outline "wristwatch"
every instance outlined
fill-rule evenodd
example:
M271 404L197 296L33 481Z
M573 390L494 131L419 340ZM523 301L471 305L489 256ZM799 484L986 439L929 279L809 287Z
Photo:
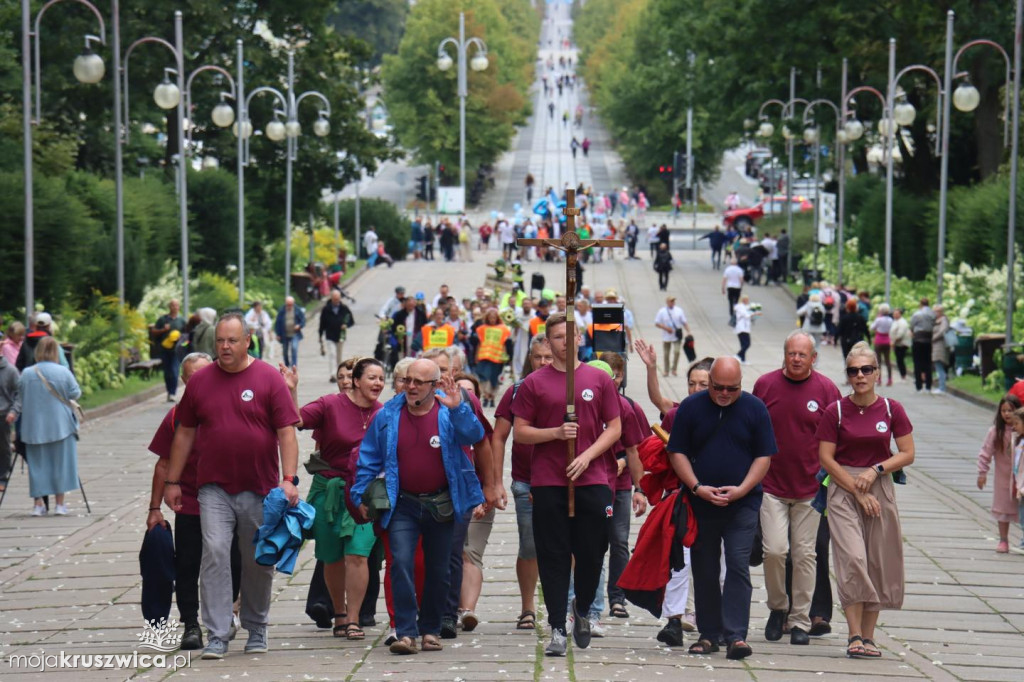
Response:
M699 481L691 488L691 491L695 496L697 493L698 488L700 488L702 484Z
M874 468L879 476L884 475L885 471L884 464L880 463L874 466Z
M299 484L299 477L296 475L289 477L284 477L281 482L289 482L296 486Z

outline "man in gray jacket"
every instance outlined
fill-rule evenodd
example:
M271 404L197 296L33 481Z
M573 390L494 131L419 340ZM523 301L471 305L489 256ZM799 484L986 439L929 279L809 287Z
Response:
M911 316L910 325L912 336L912 355L914 366L914 379L917 392L921 392L923 388L930 392L932 385L932 333L936 320L936 316L927 298L921 298L919 309Z
M19 371L0 355L0 490L5 489L11 468L11 425L21 411L19 388Z

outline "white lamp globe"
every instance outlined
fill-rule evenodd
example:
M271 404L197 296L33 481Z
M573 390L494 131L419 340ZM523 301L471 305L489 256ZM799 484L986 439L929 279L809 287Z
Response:
M207 170L211 169L215 169L219 167L219 162L217 158L210 156L205 156L202 160L202 168Z
M153 96L155 102L161 109L168 110L175 108L180 102L181 93L177 86L165 78L155 89Z
M767 121L765 121L760 124L758 132L761 137L768 138L772 137L774 133L774 128L773 124Z
M891 120L887 118L883 118L878 121L877 128L878 132L884 136L888 136L890 130L890 126Z
M314 134L319 137L324 137L330 133L330 124L328 120L324 118L318 118L313 125Z
M813 144L817 142L819 137L819 133L818 128L813 126L806 128L803 132L803 138L806 144Z
M836 139L838 144L844 144L848 143L849 139L845 129L840 128L836 134Z
M844 128L847 138L851 141L857 140L861 138L864 131L864 127L863 123L856 119L853 119L846 122Z
M301 124L297 121L289 121L285 123L286 134L288 137L295 138L301 135Z
M789 140L793 140L794 136L792 132L787 125L783 125L781 132L784 139Z
M286 129L285 124L277 120L272 120L266 125L265 132L266 136L272 141L279 142L285 139L286 135Z
M451 57L446 54L443 54L438 57L437 64L438 69L442 71L446 71L450 69L453 65L453 61Z
M753 128L755 124L754 120L747 118L743 120L743 127L745 130L749 130Z
M477 54L470 61L470 66L473 71L483 71L487 69L489 64L489 60L485 55Z
M968 82L963 82L954 90L953 97L953 104L959 111L966 112L974 111L980 105L980 93L973 85Z
M883 152L880 145L872 145L867 152L866 157L868 162L875 165L881 165L883 158Z
M253 132L253 127L250 121L246 120L242 125L242 133L244 138L248 138L252 136ZM233 126L232 125L233 132L236 137L239 135L239 123L235 122Z
M892 159L894 163L901 163L903 159L901 150L898 144L893 147L892 153Z
M101 81L105 73L105 65L103 59L90 51L88 51L75 58L73 65L73 73L77 80L86 84L94 84Z
M904 102L894 106L893 116L896 122L900 126L909 126L913 123L916 116L916 110L914 106L908 102Z
M235 116L233 108L228 104L221 102L214 107L211 113L211 117L215 125L222 128L225 128L232 125Z

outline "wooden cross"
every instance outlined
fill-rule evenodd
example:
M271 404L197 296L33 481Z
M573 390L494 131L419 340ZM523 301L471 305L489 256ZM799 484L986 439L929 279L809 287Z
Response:
M563 251L566 255L566 335L567 339L566 358L567 367L566 376L566 411L564 417L564 422L577 422L575 403L575 387L574 374L577 358L575 339L576 335L576 327L571 308L574 304L576 295L578 254L582 250L596 246L609 248L624 247L624 241L615 239L581 239L576 231L575 219L581 212L576 206L575 189L566 189L566 205L562 212L566 219L566 225L560 239L517 239L517 246L547 246ZM568 486L568 512L570 517L575 517L574 484L570 479ZM576 459L576 439L570 439L566 441L567 447L567 467Z

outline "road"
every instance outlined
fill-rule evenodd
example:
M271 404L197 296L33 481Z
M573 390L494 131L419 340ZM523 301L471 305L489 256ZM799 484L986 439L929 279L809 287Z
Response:
M660 646L654 639L660 625L633 606L628 620L605 618L608 636L564 659L539 658L548 633L515 631L519 603L514 570L517 536L513 510L498 513L485 560L485 579L478 630L445 643L444 652L394 658L382 645L385 627L369 628L364 643L347 642L315 628L302 613L313 562L312 546L304 547L296 574L275 576L268 655L245 656L237 640L225 661L190 660L177 672L128 662L121 668L38 671L12 668L11 656L129 654L137 650L141 624L138 552L144 529L154 457L145 448L168 406L159 398L84 424L80 445L81 476L94 511L86 515L80 493L69 493L70 516L31 518L25 473L15 471L0 517L0 679L147 680L502 680L668 679L796 681L831 678L874 680L1020 680L1024 615L1024 556L995 554L995 525L987 511L992 492L975 489L975 455L991 420L991 412L953 398L915 393L909 384L898 383L884 394L903 403L913 423L918 458L898 496L903 525L907 594L904 610L882 612L877 640L885 655L879 661L855 661L844 658L845 624L837 612L834 635L802 647L763 641L767 611L762 571L752 570L754 590L749 640L755 655L741 662L727 661L721 653L705 659ZM345 353L369 355L377 333L373 315L396 284L432 295L443 281L460 297L483 284L494 253L475 253L472 263L409 262L365 272L349 287L356 319ZM719 273L711 270L704 251L679 251L670 287L689 317L700 355L732 354L739 346L728 324ZM663 301L644 249L641 261L617 259L587 266L584 281L594 289L616 288L634 312L642 337L658 340L652 321ZM793 303L781 288L751 288L750 297L763 305L764 316L757 321L742 385L749 390L756 377L781 365L783 339L793 327ZM535 152L536 132L546 129L535 120L533 138L505 161L510 169L523 158L550 182L563 182L563 171L598 177L601 163L612 179L612 151L593 149L587 167L569 164L545 147ZM300 401L305 403L333 389L313 334L308 334L300 349ZM824 347L817 368L839 383L843 378L838 350ZM643 376L639 360L629 357L630 395L656 417L635 377ZM526 263L526 273L541 272L556 290L564 275L555 264ZM663 379L663 392L677 399L686 394L684 379ZM299 437L303 460L313 449L306 432ZM556 26L566 26L565 8L559 4ZM586 123L593 140L601 134ZM1016 527L1010 541L1020 541Z

